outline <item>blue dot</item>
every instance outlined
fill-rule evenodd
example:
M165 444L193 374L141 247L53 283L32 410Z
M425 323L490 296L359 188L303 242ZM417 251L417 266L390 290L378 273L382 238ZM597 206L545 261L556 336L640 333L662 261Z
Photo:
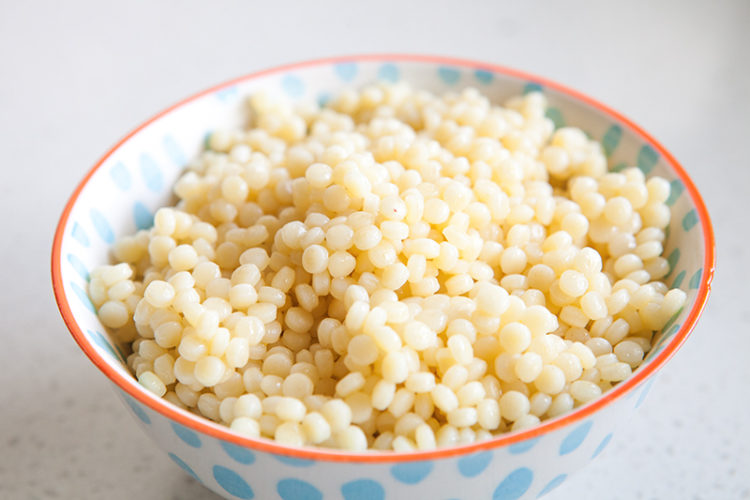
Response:
M656 378L652 378L649 382L645 384L641 392L635 405L635 408L639 408L642 405L651 389Z
M567 479L567 474L561 474L551 480L542 490L539 494L537 498L541 497L541 496L545 495L553 490L563 483Z
M331 99L331 94L326 92L322 92L324 93L319 94L317 100L318 106L322 108L326 106Z
M111 244L114 242L114 234L105 216L95 208L91 208L89 214L92 222L97 233L104 242Z
M225 452L232 458L238 462L244 464L251 464L255 462L255 456L249 449L232 444L227 442L221 441L220 443Z
M281 85L283 90L291 97L299 97L303 95L304 91L304 84L301 79L293 75L286 75L282 80Z
M400 482L407 484L417 484L427 477L433 468L433 463L429 461L424 461L422 462L415 462L399 464L392 467L391 472L392 476Z
M699 288L701 280L702 272L702 268L699 268L693 275L690 279L689 284L690 289L695 289Z
M345 483L340 489L345 500L384 500L385 496L385 490L378 482L368 479L361 479Z
M88 237L86 233L83 229L78 223L74 223L71 232L71 236L82 245L87 248L90 244Z
M664 230L665 238L665 240L669 240L671 232L671 224L668 224Z
M147 188L154 192L161 192L164 183L162 173L159 167L150 155L143 153L140 157L140 169L141 175Z
M622 129L618 124L613 124L607 131L604 135L602 139L602 143L606 156L611 156L611 155L619 144L622 136Z
M596 458L606 447L612 439L613 435L612 433L611 433L607 435L597 447L593 454L591 458L592 459Z
M334 70L338 77L344 81L348 82L352 81L355 77L358 71L356 63L352 62L343 62L334 65Z
M168 455L172 460L175 463L181 468L195 479L201 481L191 467L187 465L184 461L172 453L168 453Z
M88 296L85 290L75 283L71 281L69 284L73 291L79 299L92 313L96 314L96 310L94 306Z
M231 86L217 91L215 95L219 100L224 101L228 101L232 99L238 95L238 90L236 86Z
M163 145L166 152L172 163L177 166L181 166L185 164L186 158L184 153L181 148L177 143L173 136L168 135L163 138Z
M680 257L680 252L679 248L675 248L669 255L667 258L667 261L669 265L669 272L664 277L668 277L676 267Z
M492 459L493 455L491 451L485 451L462 458L458 460L458 469L461 474L466 477L474 477L482 473L488 466Z
M581 425L571 432L563 441L560 447L559 454L564 455L568 454L574 451L582 444L589 432L592 426L592 422L590 421Z
M153 216L146 206L141 202L136 202L133 207L133 216L136 228L140 230L144 229L148 229L153 226Z
M150 417L148 416L138 403L128 396L124 396L125 401L139 420L140 420L147 425L151 423Z
M87 332L93 341L103 349L110 353L113 357L119 361L121 360L117 353L117 352L110 342L101 333L97 331L87 330Z
M68 254L67 259L70 264L83 279L87 281L89 280L89 273L86 267L80 259L73 254Z
M448 67L440 67L438 70L438 75L441 80L445 83L449 85L454 85L459 81L461 74L457 69Z
M499 485L495 490L493 494L493 500L515 500L524 495L531 485L533 478L533 473L529 468L523 467L510 473Z
M400 72L398 67L394 64L390 63L385 63L387 64L382 65L378 71L378 79L389 82L394 83L398 81L400 77Z
M308 482L296 479L283 479L277 483L277 492L283 500L322 500L323 497L320 491Z
M232 495L241 499L251 499L255 497L253 490L243 478L235 472L227 468L217 465L213 467L213 475L218 484L226 491Z
M494 78L493 73L489 71L481 69L477 69L474 74L476 79L483 84L487 84L491 83Z
M543 87L539 84L535 82L530 82L525 85L523 89L523 95L533 92L541 92L543 91Z
M308 467L314 465L315 461L314 460L294 458L281 455L272 455L276 460L287 465L295 467Z
M684 190L684 185L678 178L670 182L670 195L665 203L669 206L672 206L679 198Z
M124 191L128 190L131 186L132 182L130 174L128 170L123 163L119 162L111 168L109 172L112 179L116 186L120 189Z
M181 425L174 422L170 422L172 428L176 435L184 442L190 446L195 448L199 448L202 444L197 434L191 430Z
M555 129L561 128L565 126L564 119L559 109L553 107L549 107L545 112L545 116L553 122Z
M684 308L680 308L677 312L672 315L662 329L662 332L667 332L668 330L673 333L671 329L670 328L672 325L677 319L681 313L683 309Z
M637 162L638 167L647 175L651 172L658 161L659 157L656 151L652 147L648 145L644 145L640 150L638 155Z
M684 217L682 221L682 226L685 231L689 231L698 223L698 219L697 214L695 210L690 210Z
M673 288L679 288L684 280L686 276L686 272L687 271L683 270L676 276L671 286Z
M537 438L529 439L509 446L508 450L510 453L515 455L524 453L532 448L539 442L540 438L538 436Z
M610 169L611 172L620 172L627 168L627 164L623 162L617 164Z

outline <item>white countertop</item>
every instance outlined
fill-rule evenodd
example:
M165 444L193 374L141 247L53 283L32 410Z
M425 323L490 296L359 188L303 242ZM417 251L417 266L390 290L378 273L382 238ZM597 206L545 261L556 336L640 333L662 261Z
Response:
M750 3L744 1L534 2L412 2L385 0L356 5L352 2L206 2L172 0L156 2L0 2L0 142L2 152L0 274L4 283L0 296L3 326L0 362L4 401L0 408L0 499L211 499L216 497L181 471L148 440L124 411L107 381L78 349L60 319L52 297L49 273L49 256L55 223L68 195L97 158L123 134L156 111L193 92L235 76L282 63L346 53L401 52L442 54L495 62L546 76L585 92L621 111L655 135L684 165L704 196L715 226L718 248L718 270L707 310L687 344L665 368L641 410L619 430L603 455L549 496L550 500L569 498L654 499L750 499L750 400L747 395L750 311L747 300L748 252L750 76L746 53L750 47Z

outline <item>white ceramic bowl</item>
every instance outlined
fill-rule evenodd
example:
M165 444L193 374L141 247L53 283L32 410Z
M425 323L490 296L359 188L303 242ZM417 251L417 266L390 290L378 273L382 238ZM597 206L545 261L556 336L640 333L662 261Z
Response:
M537 77L490 64L437 57L393 55L367 55L306 62L263 71L219 85L169 107L131 132L102 157L75 190L62 214L54 241L52 271L54 292L64 320L79 346L113 383L129 412L170 458L207 487L228 498L372 500L410 498L451 499L493 498L497 500L537 498L564 482L566 477L592 460L608 445L613 431L643 402L659 368L675 353L693 329L707 299L714 265L714 239L706 209L693 183L672 156L649 135L621 115L578 92ZM227 428L182 410L141 388L123 362L123 350L99 321L85 291L89 270L108 261L108 250L115 239L150 225L154 211L171 200L171 187L187 160L198 154L210 130L242 123L241 98L262 88L275 87L293 99L323 100L347 87L362 85L376 80L409 81L413 86L439 92L474 86L496 103L530 89L542 89L551 104L548 116L557 124L576 125L603 143L612 169L637 164L646 174L658 174L672 181L672 219L665 252L672 267L667 283L688 293L687 306L657 336L654 347L634 375L595 401L561 417L545 421L537 427L471 445L416 453L348 453L312 448L298 449L240 436Z

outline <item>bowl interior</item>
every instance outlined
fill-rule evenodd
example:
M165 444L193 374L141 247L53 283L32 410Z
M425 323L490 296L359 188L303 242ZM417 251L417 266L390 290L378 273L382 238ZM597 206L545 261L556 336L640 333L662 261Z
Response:
M116 382L125 390L152 406L169 405L141 388L130 374L124 362L125 346L119 345L100 322L86 292L89 270L108 261L110 245L119 237L150 226L154 212L171 200L171 187L188 161L202 150L206 136L214 129L238 126L244 122L243 98L260 89L274 89L292 99L324 102L339 91L377 81L406 81L417 87L440 93L474 86L498 104L510 97L533 90L542 90L550 101L548 116L558 127L568 125L580 127L604 145L611 171L636 164L645 173L663 176L671 182L672 192L668 202L673 211L664 254L672 267L665 280L669 286L682 288L688 295L686 306L656 336L653 347L639 371L664 362L692 328L705 299L712 259L712 235L703 222L705 215L702 203L682 170L667 153L624 118L611 114L583 96L565 90L554 84L512 71L469 62L393 56L315 62L276 69L233 81L207 91L172 107L138 128L119 143L99 162L75 193L61 220L53 261L53 275L61 311L75 338L97 365L121 375ZM626 380L629 389L637 385Z

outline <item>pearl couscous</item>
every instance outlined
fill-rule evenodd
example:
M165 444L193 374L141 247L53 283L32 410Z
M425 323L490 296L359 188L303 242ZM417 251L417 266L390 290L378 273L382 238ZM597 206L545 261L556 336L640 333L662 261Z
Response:
M538 424L592 400L632 374L651 347L652 335L685 305L686 294L659 281L670 269L662 255L669 214L669 182L656 176L646 179L638 167L610 173L601 146L574 127L555 128L545 116L546 100L540 92L519 96L499 108L473 88L440 97L402 85L379 85L344 92L326 106L294 105L262 92L249 99L253 126L247 130L216 131L210 135L207 151L189 165L174 187L178 205L157 210L152 228L119 240L112 250L117 264L97 268L88 289L102 322L133 349L126 362L146 389L178 406L230 427L238 433L296 446L312 445L349 450L421 450L469 443Z

